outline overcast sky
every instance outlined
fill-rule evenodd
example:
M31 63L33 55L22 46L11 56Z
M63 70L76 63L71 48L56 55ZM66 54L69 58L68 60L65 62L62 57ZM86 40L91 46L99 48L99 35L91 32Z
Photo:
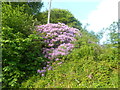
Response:
M85 24L86 25L87 22L90 25L86 28L90 31L98 32L104 28L106 28L113 22L118 20L118 1L120 1L120 0L52 0L52 4L51 8L67 9L68 10L83 24L83 28ZM48 1L50 0L43 0L44 2L44 6L42 10L44 10L48 9ZM105 37L101 40L102 43L105 39L106 40L107 37Z

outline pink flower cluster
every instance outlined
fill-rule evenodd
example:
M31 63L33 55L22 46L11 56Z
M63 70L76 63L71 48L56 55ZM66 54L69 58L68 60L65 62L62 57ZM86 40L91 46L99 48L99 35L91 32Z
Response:
M80 33L78 29L69 27L66 25L62 23L57 23L59 24L49 24L38 26L37 27L37 31L40 33L42 33L42 37L46 40L43 41L46 43L47 47L45 48L43 48L43 54L44 54L46 58L50 59L52 61L56 61L60 60L59 57L60 56L66 55L69 54L70 51L74 48L74 44L70 43L72 42L76 40L76 38L75 40L76 35L80 35ZM49 69L49 68L50 67L46 68Z

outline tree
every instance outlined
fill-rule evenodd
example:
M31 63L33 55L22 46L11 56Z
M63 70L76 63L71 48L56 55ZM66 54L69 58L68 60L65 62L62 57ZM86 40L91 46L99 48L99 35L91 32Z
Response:
M40 1L41 2L10 2L12 3L8 2L4 2L9 5L10 5L15 8L15 7L19 5L20 7L23 6L24 8L24 12L30 14L34 15L35 14L39 13L43 5L44 4Z
M44 58L41 51L41 48L43 44L42 40L43 40L39 34L36 35L34 24L35 20L34 20L32 15L28 15L30 14L24 12L25 7L24 7L17 5L16 6L16 7L11 6L11 4L8 4L2 3L2 72L3 75L2 80L2 87L5 88L13 87L15 88L19 87L20 83L31 75L36 74L37 69L41 67L42 67L42 63L47 59L44 59Z
M110 43L111 44L116 47L117 44L118 46L118 37L119 39L118 34L119 34L118 31L118 22L114 22L107 28L105 29L108 30L109 34L108 32L109 39L108 40Z
M52 9L51 12L50 19L50 23L59 23L57 22L63 23L71 27L72 27L76 28L80 30L82 27L81 28L82 23L81 25L80 21L77 20L70 11L63 9ZM47 23L47 19L48 11L46 11L36 14L34 18L38 18L37 19L40 23L41 24L46 24Z
M88 43L90 41L94 42L98 42L99 41L98 37L95 33L91 32L88 32L86 28L82 28L82 26L80 25L82 25L80 21L78 21L70 11L63 9L58 9L56 8L51 10L50 23L59 23L57 22L63 23L69 26L70 27L76 28L80 30L82 34L82 36L88 40ZM38 24L46 24L47 22L47 20L48 16L47 18L48 12L49 11L43 11L45 12L41 12L35 15L34 18L37 18L38 22L39 20Z

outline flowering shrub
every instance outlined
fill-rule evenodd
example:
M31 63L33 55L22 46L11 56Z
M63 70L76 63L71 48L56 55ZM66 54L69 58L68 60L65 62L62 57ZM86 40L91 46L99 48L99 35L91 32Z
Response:
M81 35L80 34L79 30L75 28L71 28L66 25L62 23L57 23L59 24L49 24L38 26L37 27L37 31L40 33L42 33L42 37L46 40L43 41L46 43L46 47L44 48L43 49L43 54L44 54L46 58L50 59L50 61L48 61L46 67L43 67L44 70L38 70L38 71L40 74L41 72L43 77L44 75L43 73L46 72L46 70L50 70L53 68L49 65L53 62L60 60L60 56L63 56L69 54L70 51L74 48L74 44L72 42L76 40L75 38L77 35ZM60 64L62 64L62 62L57 63Z

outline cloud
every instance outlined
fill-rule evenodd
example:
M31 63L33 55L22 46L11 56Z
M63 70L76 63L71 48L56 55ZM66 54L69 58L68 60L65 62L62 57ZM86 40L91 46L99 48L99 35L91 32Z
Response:
M90 24L88 28L86 29L91 30L92 30L96 32L97 32L104 28L109 27L110 24L113 24L111 23L118 20L118 1L120 1L120 0L101 0L101 2L96 9L96 10L90 12L90 14L89 14L87 19L83 21L83 23L87 23Z

